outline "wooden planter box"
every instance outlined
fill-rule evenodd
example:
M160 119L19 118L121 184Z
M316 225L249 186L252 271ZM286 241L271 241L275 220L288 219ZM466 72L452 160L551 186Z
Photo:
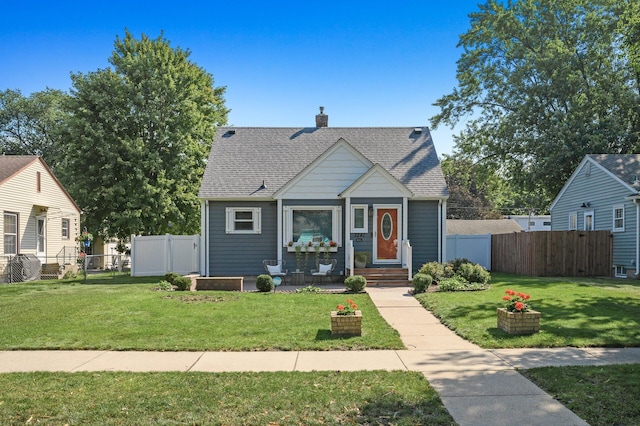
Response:
M356 310L354 315L338 315L336 311L331 311L331 335L346 335L361 336L362 314L360 310Z
M540 321L541 313L536 311L531 310L527 312L519 313L509 312L504 308L497 308L497 322L499 328L509 334L516 335L521 335L537 333L540 329Z

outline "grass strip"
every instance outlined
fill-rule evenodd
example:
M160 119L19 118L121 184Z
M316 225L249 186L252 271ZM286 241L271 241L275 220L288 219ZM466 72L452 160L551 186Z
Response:
M443 406L437 394L421 374L409 372L371 372L201 373L18 373L0 375L0 424L46 423L51 424L126 424L137 425L160 424L217 424L234 425L257 424L302 424L309 425L342 424L451 425L455 423Z
M640 425L640 388L638 384L640 380L640 370L639 365L629 365L592 366L547 367L525 370L521 372L540 387L557 399L573 412L593 426L603 425Z

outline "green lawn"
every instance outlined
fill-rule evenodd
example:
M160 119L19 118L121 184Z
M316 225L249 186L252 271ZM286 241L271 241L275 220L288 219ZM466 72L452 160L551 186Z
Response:
M485 291L424 293L416 297L445 324L466 339L485 348L557 347L611 347L640 346L640 281L605 279L547 278L536 278L494 273L492 277L491 288ZM503 307L502 297L507 288L530 294L533 308L541 312L541 332L528 336L510 336L497 328L496 308Z
M523 374L591 425L636 425L640 424L640 366L636 365L614 365L610 366L583 366L539 368L521 371Z
M398 333L382 319L368 295L225 292L165 292L151 290L160 278L136 278L106 275L91 278L86 285L80 280L0 285L0 323L5 324L0 329L0 349L101 349L124 350L205 350L228 351L259 350L327 350L404 349ZM339 304L345 304L347 298L352 298L363 312L363 329L361 337L336 337L330 335L330 312Z
M42 373L0 374L0 424L125 424L129 425L174 424L275 425L288 424L303 425L348 424L449 425L456 424L443 406L437 394L421 374L408 372L323 372L301 373L128 373L101 372L97 373Z

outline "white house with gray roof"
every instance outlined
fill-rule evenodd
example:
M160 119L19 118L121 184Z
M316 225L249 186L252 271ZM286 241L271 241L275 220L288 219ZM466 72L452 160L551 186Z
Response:
M428 127L388 128L333 128L327 126L328 117L321 110L316 117L316 127L288 128L221 127L217 131L199 193L202 206L202 276L249 276L263 273L263 259L284 259L290 271L296 266L296 246L329 246L330 255L338 260L335 274L351 274L353 252L369 252L371 267L405 267L409 275L427 261L441 261L445 252L447 187Z
M618 277L636 276L640 271L640 198L640 154L592 154L586 155L550 206L552 230L610 230L613 238L612 275Z

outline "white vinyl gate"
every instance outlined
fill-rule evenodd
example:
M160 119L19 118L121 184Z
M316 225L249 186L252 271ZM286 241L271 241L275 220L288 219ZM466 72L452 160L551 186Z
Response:
M199 249L200 241L200 235L180 236L167 234L163 236L131 236L131 276L161 276L168 272L174 272L183 275L193 273L199 273L199 265L200 253Z
M488 270L491 270L491 234L484 234L480 235L447 235L446 240L446 262L458 258L465 258L484 267Z

